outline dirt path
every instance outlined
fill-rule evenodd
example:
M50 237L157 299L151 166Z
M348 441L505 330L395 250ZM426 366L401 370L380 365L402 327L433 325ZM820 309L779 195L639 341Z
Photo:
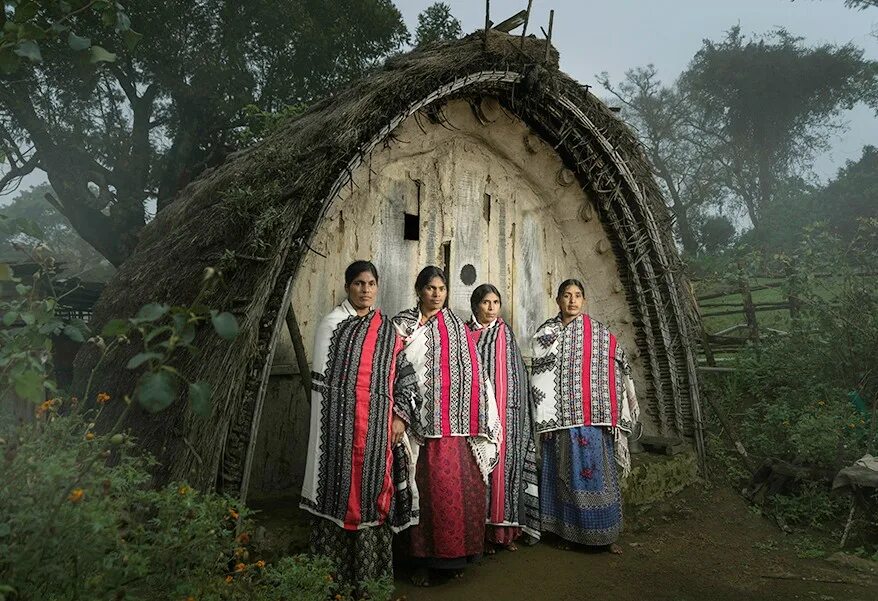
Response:
M626 552L621 556L574 551L561 551L545 543L511 553L502 552L468 569L463 578L426 589L415 588L399 573L396 593L409 601L456 600L577 600L597 599L604 601L642 599L652 601L740 601L744 599L799 599L821 601L873 601L878 598L878 565L869 572L839 565L823 559L800 559L792 542L769 521L755 515L741 498L726 489L714 489L706 491L690 490L660 509L636 521L620 541Z

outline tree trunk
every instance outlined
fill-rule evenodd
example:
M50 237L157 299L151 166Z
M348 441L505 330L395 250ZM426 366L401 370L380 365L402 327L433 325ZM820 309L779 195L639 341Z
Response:
M692 228L688 213L688 208L681 198L680 193L667 166L659 157L655 157L654 162L658 170L659 175L666 185L673 203L670 208L675 217L676 222L681 241L683 245L684 251L687 255L694 256L698 254L698 243L696 235Z

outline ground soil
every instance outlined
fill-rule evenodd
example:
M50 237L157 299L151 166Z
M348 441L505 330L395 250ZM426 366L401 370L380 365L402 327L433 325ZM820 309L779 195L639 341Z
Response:
M569 600L730 601L750 599L875 601L878 597L878 563L852 558L844 565L822 558L803 559L801 542L796 537L784 534L775 524L752 511L746 501L730 489L694 487L648 513L633 518L620 541L625 553L621 556L577 550L564 552L545 542L513 552L500 552L469 568L461 580L449 580L428 588L417 588L408 582L405 567L397 570L397 595L411 601L470 600Z

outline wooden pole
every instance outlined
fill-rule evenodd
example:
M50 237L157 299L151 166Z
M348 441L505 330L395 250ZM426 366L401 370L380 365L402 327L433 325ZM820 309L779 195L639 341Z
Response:
M310 369L308 365L303 342L301 334L292 304L290 304L285 319L291 338L300 374L300 380L304 389L306 400L310 403L311 382Z
M524 42L531 12L532 4L533 0L528 0L528 5L526 11L525 19L521 36L520 47L523 52Z
M749 331L750 338L757 341L759 337L758 324L756 316L756 310L753 303L752 296L747 277L740 278L740 289L743 301L744 311Z
M551 46L552 34L553 30L554 10L550 10L548 30L545 53L544 62L548 62L549 61Z
M486 0L485 17L484 39L483 42L484 50L487 50L488 42L488 32L490 28L490 0Z

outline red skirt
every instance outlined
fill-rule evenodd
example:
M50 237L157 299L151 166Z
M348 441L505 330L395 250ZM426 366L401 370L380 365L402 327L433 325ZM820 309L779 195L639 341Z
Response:
M420 498L420 525L409 528L412 557L459 561L431 562L431 566L437 568L462 567L468 559L481 554L484 549L486 502L486 487L466 438L462 437L427 438L418 458L415 478Z

